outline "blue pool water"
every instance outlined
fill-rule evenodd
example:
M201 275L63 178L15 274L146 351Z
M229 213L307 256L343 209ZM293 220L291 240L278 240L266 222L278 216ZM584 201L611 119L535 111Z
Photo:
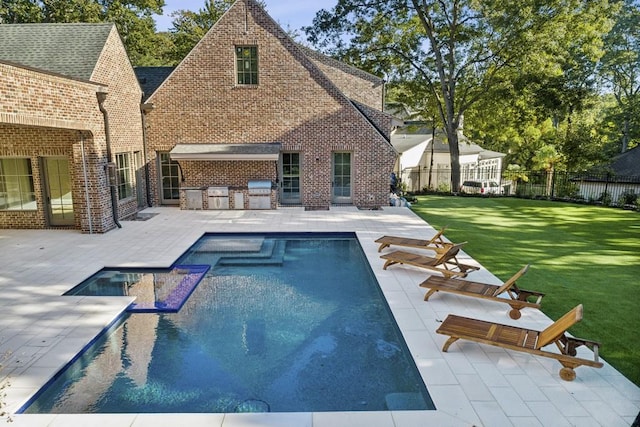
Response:
M177 265L170 269L159 269L105 268L69 291L63 295L104 296L135 296L135 301L126 311L131 312L177 312L190 296L209 269L211 265Z
M268 412L370 411L435 409L355 236L351 234L245 235L208 235L199 240L176 264L183 265L209 265L210 269L177 313L155 312L129 313L90 347L26 406L25 413Z

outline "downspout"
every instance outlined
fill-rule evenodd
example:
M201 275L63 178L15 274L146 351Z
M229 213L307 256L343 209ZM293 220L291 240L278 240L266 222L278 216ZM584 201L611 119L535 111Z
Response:
M111 162L112 157L110 141L110 131L108 113L104 107L103 103L106 99L107 93L105 92L96 92L99 108L103 115L104 119L106 150L107 159L108 163ZM114 185L109 185L110 189L112 208L112 214L113 220L115 224L118 228L122 228L121 224L118 221L118 215L117 208L118 210L116 189ZM107 177L108 181L109 179L108 175Z
M86 161L85 150L85 144L84 133L81 131L79 131L81 144L82 158L83 172L85 188L85 201L87 208L89 234L93 234L92 216L91 209L89 190L88 178Z
M151 202L150 179L150 175L147 154L147 145L146 122L146 112L153 110L153 104L144 103L141 99L141 109L142 125L143 147L143 155L145 163L144 167L145 169L145 187L147 203L148 208L152 206ZM144 93L141 97L144 98Z

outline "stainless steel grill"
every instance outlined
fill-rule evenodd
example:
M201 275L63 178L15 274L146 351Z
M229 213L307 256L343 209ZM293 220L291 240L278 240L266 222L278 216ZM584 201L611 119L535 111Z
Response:
M271 191L271 181L265 180L253 180L248 182L248 191L249 195L270 195Z
M224 210L229 209L228 187L208 187L207 191L208 201L208 209Z
M248 182L249 209L271 209L271 181L265 180L252 180Z

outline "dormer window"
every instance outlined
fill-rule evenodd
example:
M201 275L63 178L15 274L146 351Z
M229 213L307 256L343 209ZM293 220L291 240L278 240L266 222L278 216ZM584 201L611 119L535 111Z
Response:
M258 63L257 46L236 46L235 50L236 54L236 61L237 83L239 85L258 85Z

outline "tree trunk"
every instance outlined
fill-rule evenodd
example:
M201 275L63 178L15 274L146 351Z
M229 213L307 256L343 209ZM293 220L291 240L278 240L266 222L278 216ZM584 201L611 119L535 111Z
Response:
M459 149L459 141L457 125L454 123L448 122L446 128L447 134L447 138L449 145L449 149L451 160L451 193L458 193L460 188L460 172Z
M628 144L629 140L629 118L625 117L624 121L624 125L622 138L622 142L621 153L623 153L627 151Z
M554 168L552 165L551 168L547 170L546 177L546 194L544 194L548 197L552 197L553 182Z

